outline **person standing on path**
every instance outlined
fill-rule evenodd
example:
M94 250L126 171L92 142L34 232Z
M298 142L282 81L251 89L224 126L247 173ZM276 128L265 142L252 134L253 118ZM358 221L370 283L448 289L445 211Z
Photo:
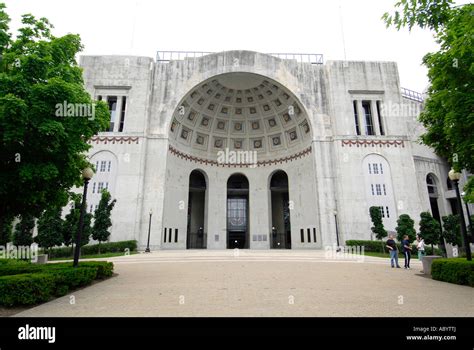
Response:
M390 235L389 238L386 243L386 247L389 249L391 266L393 269L396 265L396 268L400 268L399 264L398 263L398 251L396 243L393 235Z
M425 246L424 239L419 235L417 235L417 242L418 260L420 260L420 262L425 255L426 255L425 250Z
M404 255L405 259L405 263L404 268L406 269L410 269L411 250L410 243L408 235L406 235L403 237L402 244L402 251Z

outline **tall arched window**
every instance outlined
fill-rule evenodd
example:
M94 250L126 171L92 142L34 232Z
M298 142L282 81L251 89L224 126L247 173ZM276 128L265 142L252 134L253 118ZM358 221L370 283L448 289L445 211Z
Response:
M370 154L363 159L363 170L366 188L367 208L367 215L369 215L369 208L373 206L379 207L382 215L384 225L387 230L394 231L396 226L397 215L393 193L391 174L389 164L385 158L376 154Z
M291 231L290 218L289 201L288 178L287 174L283 171L279 170L272 174L270 181L271 203L271 212L272 232L270 240L272 249L291 249Z
M207 188L205 176L200 170L193 170L190 175L189 181L188 204L187 240L187 249L201 249L206 248L207 238L207 231L205 225L206 201L206 194Z
M426 177L426 182L428 194L429 196L430 206L433 218L434 218L439 222L441 222L441 217L439 209L438 200L439 195L438 188L438 182L436 176L433 174L428 174Z

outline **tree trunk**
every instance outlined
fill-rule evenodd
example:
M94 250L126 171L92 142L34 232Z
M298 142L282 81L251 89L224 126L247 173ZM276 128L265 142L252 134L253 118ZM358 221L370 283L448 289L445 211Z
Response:
M100 245L101 241L99 239L98 248L98 252L99 256L101 253L100 249Z

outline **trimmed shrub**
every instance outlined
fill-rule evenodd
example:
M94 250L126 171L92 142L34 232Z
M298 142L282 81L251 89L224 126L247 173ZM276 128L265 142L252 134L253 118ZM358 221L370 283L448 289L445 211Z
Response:
M38 274L25 274L9 276L4 276L0 277L0 304L5 306L24 305L30 305L46 301L50 299L55 290L55 279L54 275L37 273Z
M88 262L82 262L78 265L81 267L95 268L96 270L96 278L99 279L104 279L112 276L113 274L114 266L112 262L90 261L86 261Z
M126 241L103 243L100 244L100 253L112 253L123 252L127 249L130 251L137 251L137 240L132 240L130 241ZM73 251L71 247L61 247L59 248L54 248L50 249L50 253L51 257L58 258L73 258ZM81 247L81 255L94 255L99 254L99 244L93 245L86 245Z
M450 259L437 259L433 261L431 269L431 274L433 279L441 281L463 285L468 285L474 288L474 261L467 261L466 259L458 258L454 259L452 258Z
M386 240L381 241L361 240L348 240L344 243L348 246L363 246L365 252L382 252L382 246L385 248ZM433 251L431 247L425 246L426 255L433 255ZM438 248L434 248L434 254L442 256L443 255L442 250ZM415 243L412 247L412 254L417 255L417 249ZM401 252L401 244L397 243L398 250ZM387 249L384 250L387 252Z
M348 246L363 246L365 252L383 252L385 245L386 240L381 241L361 240L348 240L344 243Z
M0 259L0 266L6 265L21 264L30 264L30 262L25 260L11 259Z
M112 276L113 272L113 264L105 261L92 261L90 262L81 262L77 268L73 267L72 263L63 263L38 265L25 263L2 263L0 266L0 305L10 306L17 305L29 305L46 301L55 296L62 296L68 293L72 289L78 288L89 284L95 279L102 279Z

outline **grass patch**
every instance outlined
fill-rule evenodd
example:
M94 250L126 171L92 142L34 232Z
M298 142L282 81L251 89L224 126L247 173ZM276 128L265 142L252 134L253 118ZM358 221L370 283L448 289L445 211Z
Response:
M92 259L105 258L121 256L125 256L125 253L121 252L114 252L110 253L97 254L89 255L82 255L79 260L86 259ZM49 261L56 261L73 260L73 259L72 255L71 257L64 257L58 258L60 257L54 257L50 259L48 258ZM134 251L133 251L128 254L133 255L138 254L138 252Z

